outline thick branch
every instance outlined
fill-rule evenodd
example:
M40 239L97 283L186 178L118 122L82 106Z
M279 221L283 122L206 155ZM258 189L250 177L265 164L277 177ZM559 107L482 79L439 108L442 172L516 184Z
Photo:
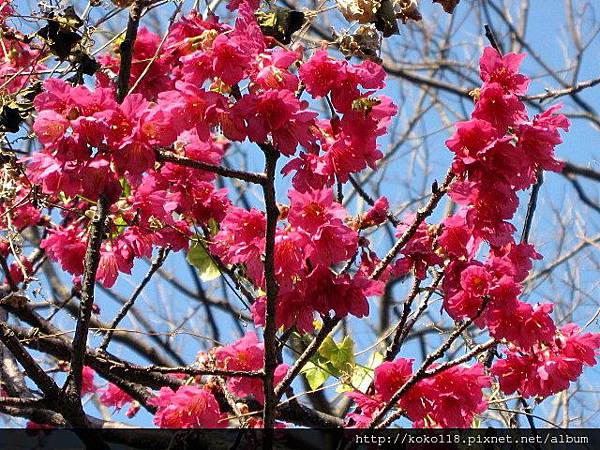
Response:
M18 287L14 281L12 276L10 272L10 269L8 265L4 256L0 255L0 266L5 274L6 281L11 290L11 291L15 292L18 291Z
M21 365L29 376L44 393L48 397L54 399L58 399L61 394L60 388L56 384L52 378L44 371L27 351L21 343L15 334L7 325L3 320L0 324L0 340L13 355Z
M274 372L277 365L276 318L276 303L279 286L275 277L275 237L277 224L280 213L276 202L275 181L277 160L281 154L271 146L267 144L261 146L265 156L265 172L268 182L263 185L263 189L267 219L266 231L264 265L266 292L266 312L264 334L264 367L265 375L263 380L264 396L263 422L266 429L272 429L275 417L275 409L277 398L274 391Z
M79 314L73 342L73 351L67 389L70 396L79 400L81 391L83 362L89 328L90 319L94 302L94 291L96 276L100 258L100 249L104 235L106 219L110 208L109 202L105 195L101 195L98 201L96 214L91 224L89 238L84 261L84 272L82 284L82 290Z
M129 89L129 83L131 72L131 67L133 55L133 51L137 35L143 3L143 1L135 1L131 7L127 26L124 39L119 46L120 60L120 65L117 83L117 100L120 104L127 96Z
M247 172L206 163L188 158L166 151L156 150L156 159L160 162L168 162L191 168L207 171L228 178L237 179L251 183L261 185L265 184L267 179L264 174L258 173Z
M117 376L134 383L156 389L165 386L176 388L184 382L179 379L148 370L143 367L128 363L116 357L107 355L88 348L85 354L85 363L91 367L104 378L112 382L112 375ZM71 344L57 337L44 335L28 329L14 325L7 326L25 346L52 356L60 360L68 359L73 350Z

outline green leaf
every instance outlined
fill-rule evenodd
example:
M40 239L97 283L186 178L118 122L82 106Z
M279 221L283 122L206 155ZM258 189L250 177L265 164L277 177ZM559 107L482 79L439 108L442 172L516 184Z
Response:
M202 243L195 243L190 249L187 255L187 259L189 263L198 269L201 280L205 282L211 281L219 277L222 274L212 258L208 253Z
M214 218L210 218L207 223L211 236L213 236L217 234L219 230L219 224Z
M338 392L342 392L351 391L355 389L364 392L367 390L374 378L374 369L382 363L384 359L383 355L378 352L374 352L370 357L366 365L357 364L354 369L350 383L341 384L336 390Z
M303 370L304 375L305 375L309 385L312 390L317 389L322 386L329 377L330 373L322 368L316 365L309 361L305 366Z
M60 200L63 204L69 204L72 199L65 194L65 193L61 191L61 192L58 193L58 196Z
M318 353L324 358L331 363L334 368L339 372L344 373L352 373L352 370L355 365L354 348L354 341L348 336L344 337L341 343L337 344L329 334L325 339L319 348Z
M114 224L117 225L116 236L120 235L126 228L128 224L123 218L122 216L117 216L113 221Z
M127 197L130 195L131 191L131 187L128 182L124 177L119 178L119 182L122 188L122 196L123 194L126 198Z

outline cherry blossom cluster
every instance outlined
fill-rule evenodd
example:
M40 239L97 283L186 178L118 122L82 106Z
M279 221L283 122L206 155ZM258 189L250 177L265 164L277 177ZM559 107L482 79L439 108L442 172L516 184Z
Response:
M237 399L264 403L262 379L237 376L228 377L222 386L215 377L199 384L200 378L187 376L183 374L173 374L177 378L185 380L186 384L179 387L175 390L167 387L162 387L148 403L157 408L154 418L154 423L161 428L222 428L227 426L228 422L227 414L223 412L227 406L225 395L234 395ZM250 372L262 369L264 360L264 344L259 342L255 333L250 332L231 345L214 348L202 363L224 370ZM96 392L101 394L99 399L102 404L120 409L129 403L131 404L126 414L130 417L136 413L140 406L130 396L114 385L109 383L108 388L96 390L92 383L93 371L86 367L84 374L84 389L81 393ZM287 372L288 368L287 364L280 364L275 370L275 381L280 382ZM251 427L261 427L263 421L256 417L249 417L247 425ZM275 426L284 427L284 423L278 422Z
M330 267L351 259L359 250L359 234L343 221L349 215L340 204L333 200L333 194L330 188L302 193L292 188L288 193L290 204L284 211L285 223L277 229L275 241L275 271L279 287L277 302L277 325L288 327L294 326L302 331L312 331L315 312L327 317L332 310L337 317L343 317L349 314L359 317L365 317L369 311L367 297L381 293L382 283L370 280L361 272L351 275L347 273L338 273ZM248 211L233 207L221 224L221 229L215 237L211 250L228 264L244 263L249 277L260 288L264 287L263 265L259 255L264 254L266 219L262 212L255 210ZM260 297L251 307L256 325L264 325L265 297Z
M130 274L135 258L150 257L154 245L179 250L187 248L192 226L205 227L211 221L222 224L216 246L234 223L247 213L231 206L226 190L214 187L215 174L171 163L158 163L155 152L165 150L202 163L218 165L231 141L269 142L285 156L296 156L283 168L285 173L293 172L298 194L325 188L374 163L382 156L376 143L396 110L388 97L375 95L384 84L383 68L369 61L356 65L331 58L322 49L302 64L303 52L276 48L261 32L247 3L242 4L234 27L220 23L215 17L204 20L194 12L173 25L162 45L158 36L142 28L135 43L131 80L132 92L119 104L115 97L114 73L99 72L96 87L74 86L59 79L48 79L34 101L36 117L33 127L42 148L24 160L28 182L40 185L48 206L61 208L65 221L48 227L48 234L40 246L68 272L78 277L83 271L82 259L87 243L87 225L100 195L107 197L111 204L109 220L110 238L103 242L98 280L110 288L120 273ZM307 241L307 234L323 225L312 249L303 249L315 261L315 277L328 274L320 267L346 259L356 251L356 234L342 224L343 211L337 211L334 222L309 225L281 232L281 264L286 266L285 245ZM19 229L45 221L27 199L27 181L22 180L10 206L15 208L13 225ZM303 91L317 99L328 94L336 108L330 119L317 119L318 113L308 109L309 103L299 98ZM281 277L305 279L310 271L301 265L302 255L290 255L298 264ZM344 245L336 249L323 249L328 236L339 231L345 232ZM240 254L251 249L229 249L238 255L223 258L226 263L245 263ZM104 54L102 62L118 73L118 57ZM260 285L256 268L248 267L249 276ZM160 56L148 68L147 59L159 51ZM254 242L257 252L262 252L260 242ZM366 314L364 305L357 314ZM299 144L303 151L296 157ZM251 244L235 237L243 245Z
M248 372L262 370L264 361L264 344L259 342L255 332L248 332L247 334L232 345L216 348L214 352L217 367L234 371L244 371ZM245 398L250 396L255 400L262 404L264 400L263 384L261 378L235 377L229 377L226 384L228 390L240 398ZM276 383L280 382L287 372L288 368L287 364L279 364L274 373Z
M583 364L594 365L596 359L588 357L600 346L600 335L581 335L573 323L558 329L551 318L552 303L529 304L518 299L532 264L532 259L542 259L531 244L514 242L515 227L508 222L514 215L519 204L517 192L533 185L544 170L559 171L563 164L554 157L554 147L561 142L559 129L568 130L569 122L565 116L557 113L558 105L529 119L524 103L519 98L526 93L529 79L517 71L525 55L508 54L503 57L494 49L486 48L480 62L483 85L476 95L476 104L470 121L457 124L455 133L446 145L455 155L453 170L459 177L450 187L450 197L462 207L457 214L446 219L438 243L450 259L443 284L445 310L455 319L473 318L478 326L486 328L492 337L509 344L508 357L495 362L491 372L499 376L501 390L508 394L517 390L523 395L543 398L565 388L581 374ZM483 240L490 245L489 255L483 263L474 258ZM520 372L521 358L532 358L539 362L531 364L527 373ZM556 360L562 360L567 367L556 367ZM483 301L487 303L480 315ZM512 371L521 374L508 376Z
M199 379L181 374L178 377L186 380L186 384L174 390L166 387L161 388L150 403L158 408L153 422L161 428L225 428L228 424L228 416L223 412L228 406L226 396L230 394L243 401L254 401L261 405L264 401L263 379L238 376L225 377L226 382L213 377L203 384L196 383ZM203 365L225 370L250 372L262 369L264 361L264 344L259 342L255 333L249 331L246 335L231 345L215 348L201 359ZM275 371L275 383L280 382L288 371L287 364L279 364ZM262 419L253 416L244 420L248 427L262 428ZM246 404L238 403L239 407L245 408L241 413L248 413ZM275 427L284 427L283 422L276 422Z
M432 377L423 379L405 392L399 402L399 406L416 427L466 428L471 426L475 415L488 409L482 389L491 386L491 377L485 374L483 364L476 364L471 367L457 366L449 368ZM360 428L370 426L373 417L413 375L413 359L399 358L392 362L384 362L374 370L374 395L368 395L355 391L347 394L360 408L361 412L349 413L348 418L354 422L354 426Z
M519 205L517 192L533 185L544 170L560 171L563 164L554 157L554 147L562 141L558 129L568 130L568 119L557 112L556 106L530 119L520 97L526 94L529 79L517 71L525 55L508 54L503 56L490 47L485 49L480 61L482 87L474 92L475 107L470 121L456 123L456 133L445 143L455 156L452 167L455 178L449 188L449 196L461 207L455 214L443 220L439 227L421 223L395 263L396 273L403 273L412 267L416 277L423 279L429 267L443 267L444 310L456 321L471 320L499 342L507 344L506 358L497 360L486 375L482 365L454 367L420 381L401 396L398 406L415 426L470 427L475 414L487 409L482 390L490 386L490 374L498 377L500 388L506 394L517 392L524 397L544 398L565 389L582 374L584 365L594 366L600 345L600 334L582 333L577 325L569 324L558 329L551 317L553 303L529 304L518 299L534 259L542 259L531 244L514 242L515 227L510 223ZM412 360L400 359L382 364L375 370L374 393L353 392L348 395L357 403L359 410L349 416L355 426L369 426L374 417L412 375ZM410 217L398 226L398 236L402 235L414 219ZM485 242L490 248L484 261L477 260ZM432 385L447 388L447 393L428 390Z

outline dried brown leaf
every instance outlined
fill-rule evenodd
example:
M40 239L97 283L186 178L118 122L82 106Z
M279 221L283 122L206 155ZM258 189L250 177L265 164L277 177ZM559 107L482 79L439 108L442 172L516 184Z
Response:
M450 14L452 14L456 6L459 4L460 0L433 0L434 3L439 3L443 7L444 11Z
M415 0L395 0L394 6L396 13L396 17L406 24L408 20L421 21L422 17L418 9L418 2Z

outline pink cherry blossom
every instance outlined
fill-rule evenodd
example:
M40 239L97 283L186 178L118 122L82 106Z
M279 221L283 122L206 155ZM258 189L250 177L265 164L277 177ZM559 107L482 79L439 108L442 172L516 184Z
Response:
M584 366L593 366L597 363L595 356L599 354L600 344L600 333L581 333L579 326L572 324L568 324L561 328L555 339L544 344L539 344L528 350L513 346L508 348L506 352L506 358L496 361L491 370L493 374L499 377L500 386L503 392L509 394L517 391L526 398L533 396L543 398L557 393L568 388L570 382L575 381L582 373Z
M84 366L82 370L82 375L81 396L85 395L89 393L93 393L97 391L97 388L94 383L95 372L92 368L88 366Z
M219 366L229 370L244 371L258 371L264 367L264 344L259 342L255 332L248 332L245 336L230 346L220 347L215 350L216 359ZM227 382L227 387L236 395L242 398L252 396L257 402L264 403L263 381L259 378L253 377L228 377ZM287 374L288 366L284 364L279 364L275 371L275 385Z
M154 416L154 423L161 428L212 428L225 427L227 423L214 396L209 390L193 386L181 386L175 391L167 387L163 387L158 391L157 396L149 400L148 403L157 407L157 411Z
M119 410L123 408L126 405L134 401L132 397L117 386L109 382L107 388L97 390L100 395L99 399L101 403L106 406L112 406Z
M486 47L480 59L480 63L481 79L487 83L497 83L503 87L506 92L517 95L522 95L526 93L530 80L525 75L518 73L519 67L526 55L522 54L508 53L504 55L500 55L497 50L490 47Z

